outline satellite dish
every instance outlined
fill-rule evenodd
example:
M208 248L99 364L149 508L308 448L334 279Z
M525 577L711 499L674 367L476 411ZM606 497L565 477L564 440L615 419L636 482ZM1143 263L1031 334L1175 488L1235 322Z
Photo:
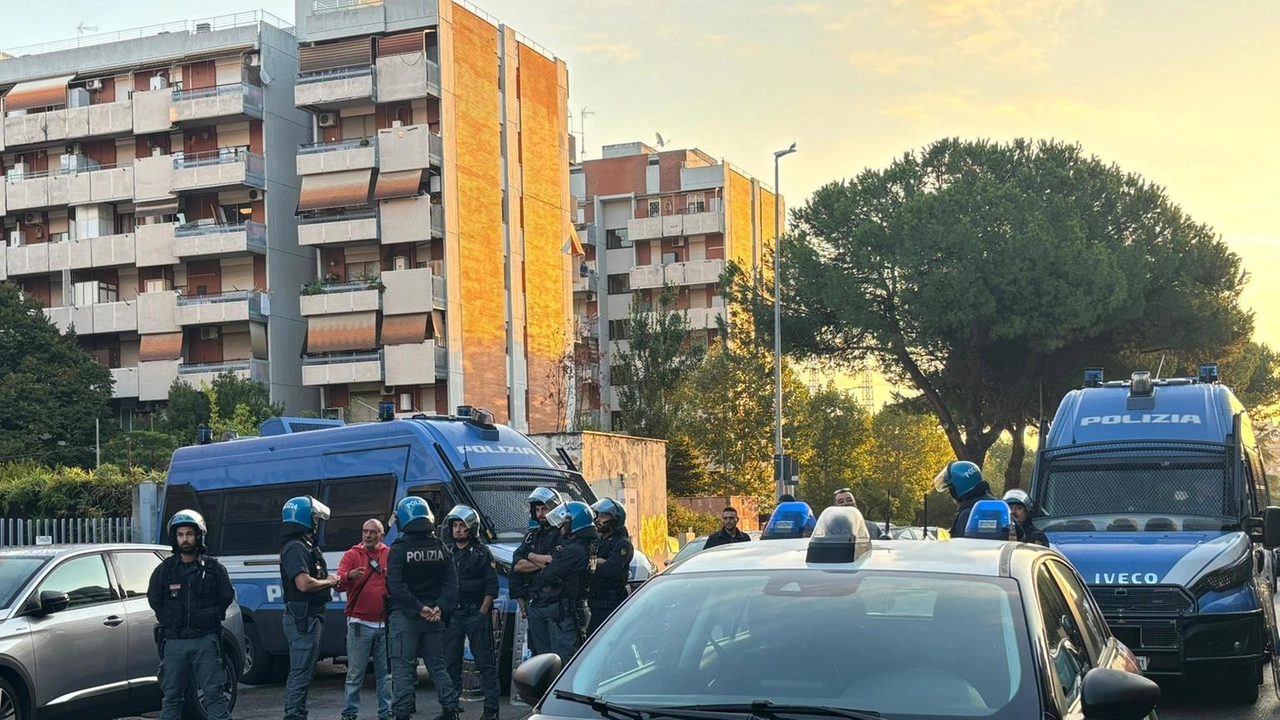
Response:
M271 77L267 71L264 68L260 73L260 77L263 85L265 86L271 84Z
M666 142L660 133L655 133L657 143L658 147L665 147Z

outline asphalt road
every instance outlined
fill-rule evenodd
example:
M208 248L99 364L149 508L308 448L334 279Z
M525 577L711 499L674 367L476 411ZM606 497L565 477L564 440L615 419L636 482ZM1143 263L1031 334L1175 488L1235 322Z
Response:
M1269 668L1265 675L1265 684L1260 690L1258 701L1252 706L1224 706L1217 704L1202 693L1192 693L1178 687L1164 686L1162 702L1157 711L1160 720L1260 720L1264 718L1270 719L1280 717L1280 704L1272 687L1271 674Z

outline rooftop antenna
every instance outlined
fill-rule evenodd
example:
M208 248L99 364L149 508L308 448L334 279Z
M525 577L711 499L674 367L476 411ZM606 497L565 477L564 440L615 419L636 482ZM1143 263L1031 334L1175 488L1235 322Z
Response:
M579 116L580 126L580 136L582 139L583 150L582 155L582 159L585 160L587 156L587 146L585 138L585 127L586 117L589 115L595 115L594 111L590 111L584 106L580 112Z
M1155 376L1157 380L1160 378L1163 365L1165 360L1165 356L1163 353Z
M80 43L80 38L87 32L92 33L98 31L97 26L89 26L85 25L84 21L81 21L77 28L77 47Z

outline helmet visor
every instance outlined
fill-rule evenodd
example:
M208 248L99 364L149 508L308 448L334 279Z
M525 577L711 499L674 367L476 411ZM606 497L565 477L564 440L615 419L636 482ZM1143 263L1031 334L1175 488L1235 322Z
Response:
M949 468L943 468L934 478L933 482L934 490L937 492L946 492L951 484L949 474Z
M317 520L328 520L331 516L331 511L329 507L313 497L311 500L312 506L312 516Z

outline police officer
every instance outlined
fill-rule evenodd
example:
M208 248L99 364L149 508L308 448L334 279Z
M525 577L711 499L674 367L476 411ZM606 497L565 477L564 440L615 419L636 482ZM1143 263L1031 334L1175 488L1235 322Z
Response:
M531 588L530 619L545 618L550 636L549 652L557 654L566 663L576 652L580 644L582 631L589 625L589 612L585 602L591 579L591 568L599 541L591 507L583 502L571 501L554 509L547 517L552 526L561 529L561 542L552 553L551 560L539 574Z
M1021 542L1049 547L1049 542L1045 533L1034 525L1032 515L1032 504L1027 493L1020 489L1011 489L1005 493L1003 499L1009 507L1013 519L1016 523L1018 538Z
M222 657L220 637L221 624L235 596L227 570L214 558L207 555L205 540L207 529L203 516L192 510L180 510L169 520L168 533L173 553L157 566L150 577L147 598L159 624L156 629L161 658L160 683L163 693L160 720L178 720L181 716L188 686L193 682L204 694L203 706L209 720L231 720L223 685L226 675Z
M442 711L436 720L456 720L463 713L458 700L458 692L449 676L444 657L444 627L458 600L458 586L454 563L448 551L435 533L435 519L426 500L410 495L399 502L395 512L397 525L401 533L392 544L389 555L387 584L392 603L390 630L394 657L393 677L394 699L392 708L395 720L407 720L415 711L415 686L417 662L420 656L435 686Z
M596 515L596 526L600 536L590 587L588 603L590 614L590 622L585 635L590 636L624 600L627 595L631 561L634 555L634 549L625 525L626 513L623 506L611 498L603 498L591 506Z
M514 581L510 590L511 596L517 600L522 615L528 618L527 641L532 654L536 655L552 652L551 645L550 619L534 609L528 601L529 592L542 569L551 559L551 554L560 541L560 529L547 521L547 514L562 504L563 500L557 491L546 487L537 487L528 497L530 518L528 531L522 542L513 555Z
M290 499L282 508L282 535L284 540L280 560L280 571L284 604L283 629L289 648L289 672L285 687L285 720L304 720L308 717L307 698L321 648L324 615L327 605L332 599L332 590L339 582L338 575L330 573L316 538L319 522L330 517L330 509L312 496L301 496Z
M983 479L980 468L970 461L951 461L934 477L934 488L939 492L947 491L957 505L957 513L949 534L953 538L964 538L964 532L974 505L982 500L993 500L997 499L991 494L989 484Z
M461 691L464 641L468 641L473 658L480 673L484 700L484 709L480 720L497 720L499 716L499 701L500 689L493 647L493 631L491 613L499 588L496 566L489 549L478 538L479 516L475 510L465 505L457 505L445 516L445 525L452 538L451 551L459 587L458 600L445 631L445 655L452 684Z

